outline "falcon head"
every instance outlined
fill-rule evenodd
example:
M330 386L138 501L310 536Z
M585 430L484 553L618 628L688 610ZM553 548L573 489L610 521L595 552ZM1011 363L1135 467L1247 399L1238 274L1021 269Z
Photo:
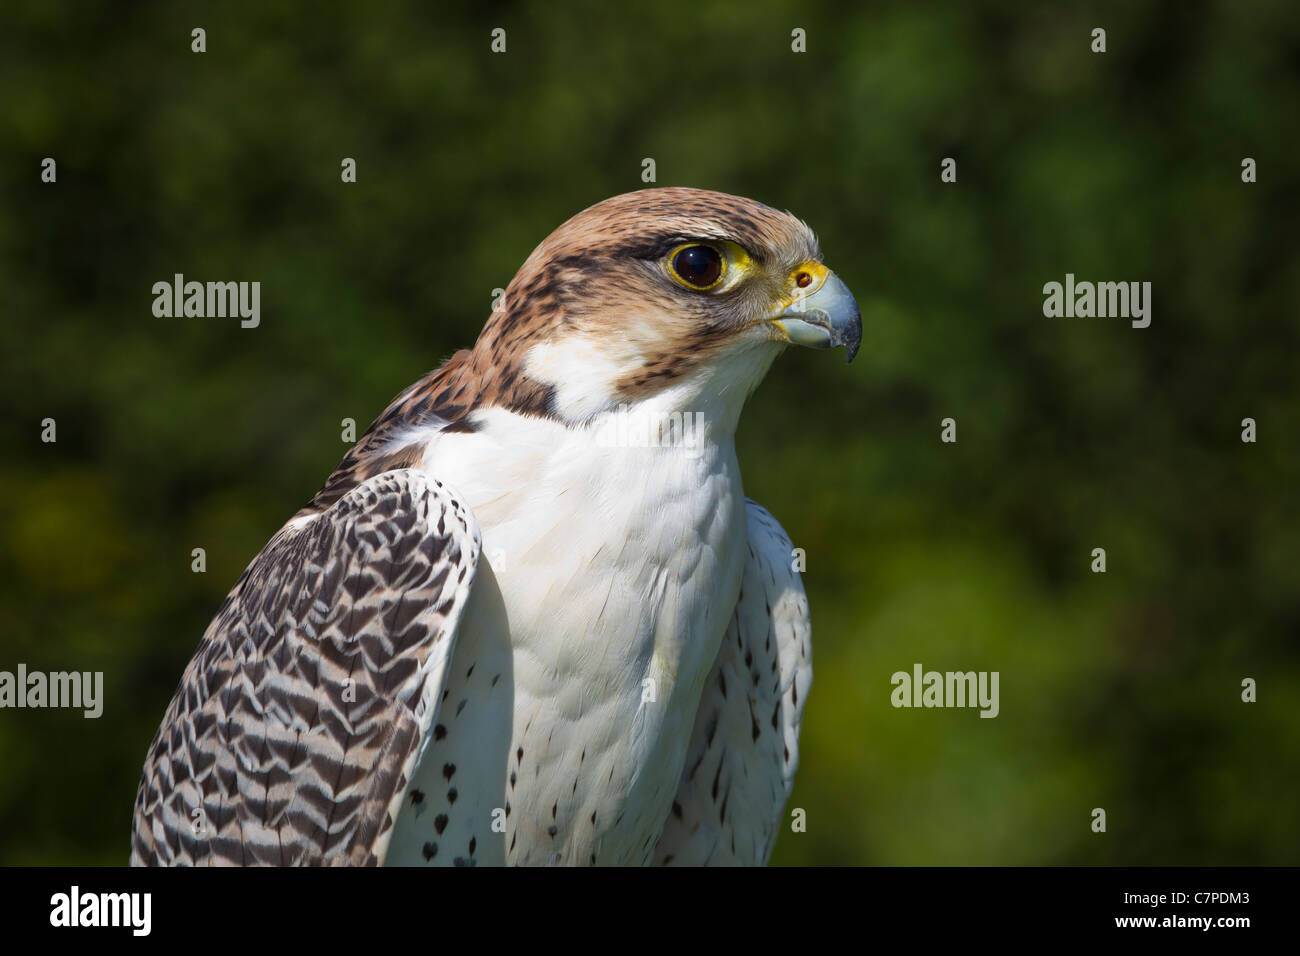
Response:
M463 350L399 395L367 431L301 515L322 511L364 478L419 462L429 438L440 433L478 430L495 410L554 420L573 427L591 426L601 414L627 408L655 417L692 413L706 430L734 431L744 402L779 352L790 343L824 349L844 345L851 361L861 341L861 321L857 304L844 283L822 264L816 237L801 220L749 199L698 189L663 187L616 196L586 209L559 227L534 250L507 287L472 350Z
M823 349L844 345L851 362L861 341L861 321L857 304L845 284L823 264L815 235L801 220L749 199L692 188L656 188L620 195L594 205L565 222L537 247L511 282L469 356L481 381L499 384L496 403L579 423L618 406L654 399L666 408L695 409L723 406L736 412L779 352L789 343Z

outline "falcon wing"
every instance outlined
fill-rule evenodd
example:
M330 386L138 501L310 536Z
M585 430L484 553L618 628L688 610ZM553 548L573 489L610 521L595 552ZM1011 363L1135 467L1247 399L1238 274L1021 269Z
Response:
M383 861L401 798L434 723L460 618L473 582L481 546L474 517L438 482L407 468L375 476L357 485L320 514L292 522L274 537L246 570L209 627L185 673L149 751L136 801L131 863L195 865L379 864Z
M803 707L811 682L811 631L807 599L798 573L792 569L792 544L770 513L747 499L748 553L737 605L697 712L683 775L654 856L657 865L762 865L771 854L798 764L797 742Z

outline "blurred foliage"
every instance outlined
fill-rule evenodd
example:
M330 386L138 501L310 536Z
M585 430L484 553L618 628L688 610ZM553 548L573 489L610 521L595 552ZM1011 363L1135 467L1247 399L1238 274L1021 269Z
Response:
M124 863L133 797L147 742L204 627L245 564L341 458L340 419L369 422L396 392L474 337L498 288L551 228L590 203L640 186L641 158L655 157L660 185L689 184L752 196L805 217L864 308L863 355L849 369L825 353L789 351L750 403L738 437L748 494L768 505L807 554L816 666L792 806L807 809L808 833L780 838L777 863L1297 863L1300 844L1300 447L1297 103L1300 99L1300 10L1289 0L1027 5L992 0L946 9L898 1L850 11L836 2L507 5L450 10L412 2L298 4L47 3L0 10L0 285L7 301L0 333L0 668L103 670L107 709L98 721L67 711L0 711L0 863ZM154 318L151 285L174 275L262 281L262 326L245 332L235 320ZM1002 714L891 708L890 675L917 662L938 670L999 670ZM1152 281L1153 323L1042 317L1042 286L1070 272L1082 279ZM1109 573L1089 573L1091 548L1107 548ZM58 159L58 185L38 181L44 156ZM508 53L488 52L493 26L508 29ZM1259 703L1240 703L1242 677L1259 680ZM1107 28L1109 53L1089 52L1092 27ZM939 443L944 416L958 419L958 444ZM357 158L359 182L340 184L342 157ZM1258 160L1259 183L1240 182L1241 157ZM939 181L943 156L958 159L958 184ZM1090 833L1090 810L1108 810L1108 834ZM190 573L190 550L207 548L207 574ZM43 418L58 420L58 444L39 442ZM1258 444L1239 441L1245 416L1259 421ZM206 28L208 53L190 53L192 27ZM807 29L808 53L790 52L793 27Z

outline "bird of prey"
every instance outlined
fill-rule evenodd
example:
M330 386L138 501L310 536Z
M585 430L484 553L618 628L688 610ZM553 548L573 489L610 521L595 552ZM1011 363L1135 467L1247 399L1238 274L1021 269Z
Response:
M744 496L733 436L743 404L786 344L859 349L861 317L847 286L823 264L815 234L799 219L748 199L697 189L656 187L604 200L563 223L524 261L475 342L398 396L347 454L320 491L253 559L206 630L148 751L135 806L131 861L136 864L222 865L763 864L771 854L796 769L798 730L811 679L809 610L787 535L768 512Z

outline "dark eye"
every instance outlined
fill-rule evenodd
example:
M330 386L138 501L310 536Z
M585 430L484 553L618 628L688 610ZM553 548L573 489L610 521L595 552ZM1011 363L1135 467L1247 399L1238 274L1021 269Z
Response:
M720 278L723 270L723 262L721 254L714 248L704 245L691 245L683 248L676 252L671 261L671 267L674 274L683 284L698 290L705 290L714 286Z

